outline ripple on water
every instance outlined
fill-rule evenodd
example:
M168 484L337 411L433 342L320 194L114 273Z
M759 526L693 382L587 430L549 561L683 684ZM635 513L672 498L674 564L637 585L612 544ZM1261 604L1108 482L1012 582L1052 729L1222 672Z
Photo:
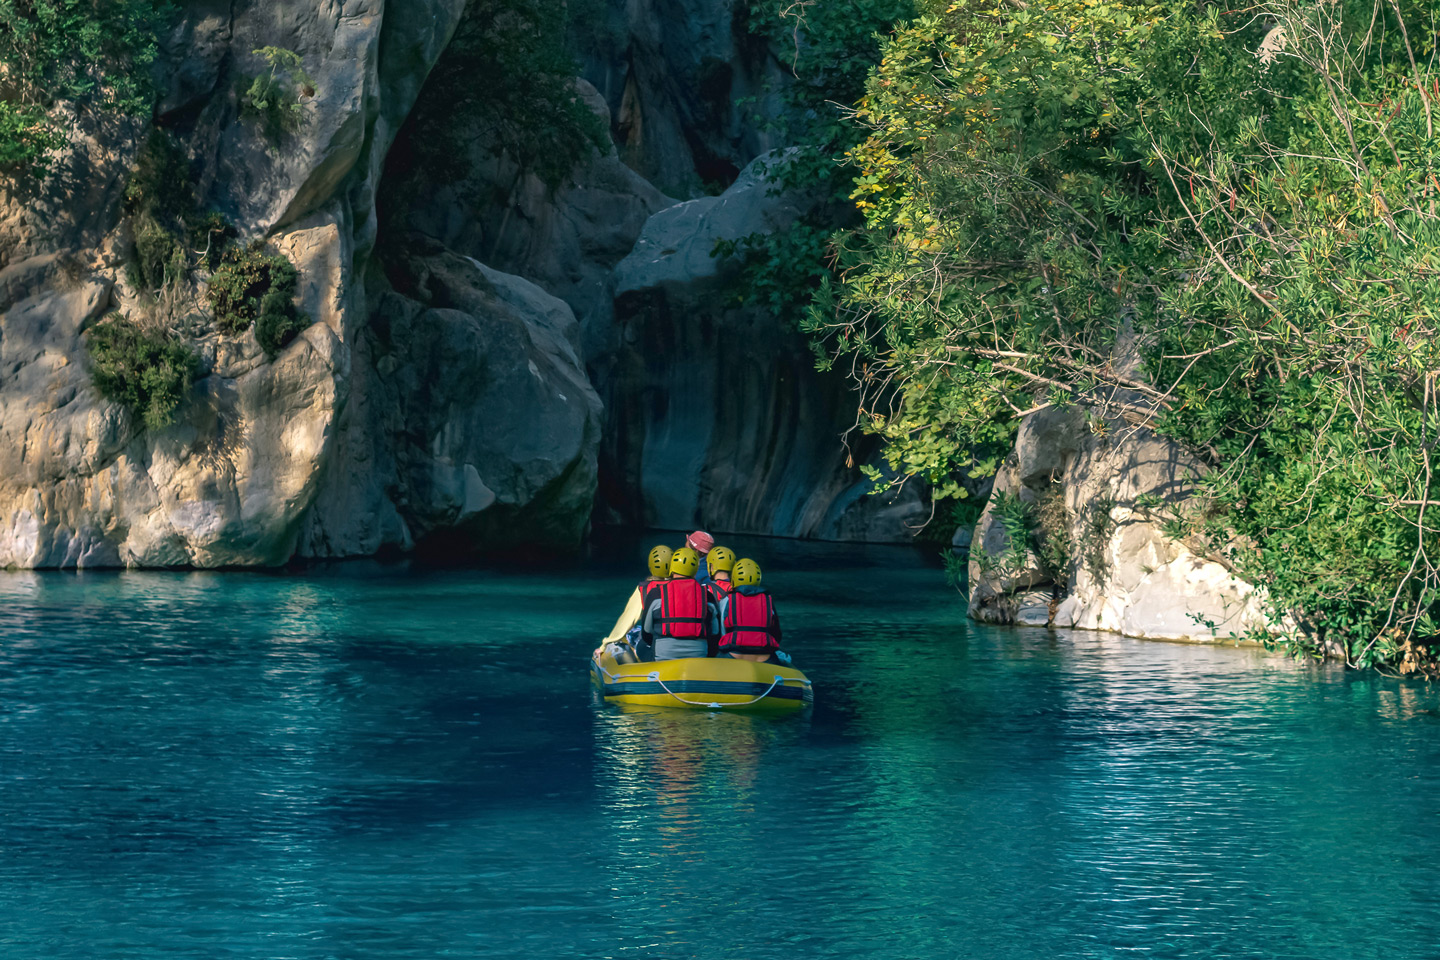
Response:
M631 579L600 568L544 576L512 571L282 577L217 574L6 575L0 578L0 949L10 957L877 957L1397 957L1440 953L1440 863L1432 830L1439 794L1440 715L1433 690L1243 650L1138 642L1098 634L974 626L932 570L897 552L797 553L766 543L791 646L818 685L815 709L786 719L616 708L593 702L583 668L587 646L623 600Z

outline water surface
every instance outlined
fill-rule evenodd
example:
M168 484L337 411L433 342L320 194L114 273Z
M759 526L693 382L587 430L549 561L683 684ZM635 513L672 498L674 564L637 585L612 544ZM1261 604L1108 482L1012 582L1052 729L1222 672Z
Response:
M765 561L793 653L817 684L814 710L782 720L678 711L629 712L592 701L584 657L624 601L631 575L598 563L549 574L512 570L418 572L364 565L291 576L204 573L0 574L0 958L618 957L737 958L1440 957L1440 699L1434 689L1238 649L1150 643L1090 633L976 626L921 554L896 548L829 548L743 543Z

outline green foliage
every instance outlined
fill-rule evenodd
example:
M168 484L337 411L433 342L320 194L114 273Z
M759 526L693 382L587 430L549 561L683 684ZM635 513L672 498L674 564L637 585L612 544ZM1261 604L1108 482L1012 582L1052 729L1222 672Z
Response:
M1016 495L1001 491L993 494L990 503L993 517L1001 526L1005 534L1006 547L1003 553L994 556L985 550L972 548L971 555L986 576L1001 579L1012 577L1026 568L1033 541L1034 522L1029 506Z
M742 305L762 307L781 322L798 330L810 304L824 279L829 276L826 260L832 229L800 222L788 230L777 233L755 233L734 241L719 239L711 255L723 258L738 258L741 266L736 298Z
M890 33L893 24L915 15L914 0L852 0L842 3L825 3L818 0L749 0L747 29L767 41L790 74L778 95L785 109L756 118L782 142L799 145L796 161L785 165L782 184L823 184L843 191L849 178L834 160L864 136L847 118L849 109L863 96L869 69L879 60L883 37Z
M308 325L308 319L293 305L298 286L299 272L286 256L265 254L262 242L255 242L246 247L227 249L221 257L219 265L209 279L208 296L218 327L225 333L240 334L254 324L257 339L269 355L274 356Z
M0 0L0 127L0 171L20 175L44 173L51 153L66 143L65 131L50 110L57 102L68 101L80 107L137 115L149 110L154 95L150 71L157 52L157 36L175 10L167 0Z
M190 390L199 368L199 360L190 348L169 334L141 329L116 313L90 329L87 336L93 382L103 397L126 407L150 429L159 429L170 423L176 408Z
M316 95L315 82L304 69L302 59L296 51L274 46L265 46L251 52L265 61L268 70L251 79L240 99L242 113L258 119L267 138L273 143L278 143L284 134L296 132L303 122L303 102Z
M154 292L170 287L189 274L196 263L212 271L218 266L222 252L237 234L233 226L218 212L201 213L195 197L189 163L177 142L165 130L153 129L139 157L125 193L125 210L131 217L135 255L129 265L129 279L135 288Z
M470 0L444 56L432 72L410 121L410 140L418 154L412 162L442 180L456 181L468 173L464 162L476 137L494 154L509 157L523 173L533 173L551 188L558 187L580 161L608 144L608 133L602 120L579 98L572 81L579 70L566 45L568 5L550 0ZM478 128L457 123L457 116L473 122Z
M42 170L50 153L64 146L67 141L62 131L52 124L43 108L36 106L26 107L0 99L0 171Z
M1073 560L1069 529L1069 514L1058 489L1050 491L1033 501L1023 500L1020 496L1002 491L993 494L990 503L992 516L1001 526L1005 534L1006 546L1002 555L993 556L983 549L972 549L972 555L987 576L1001 579L1013 577L1027 569L1033 556L1048 580L1061 584L1067 583Z
M156 291L179 280L189 266L185 244L186 224L193 215L195 205L188 162L178 146L168 134L156 128L151 134L142 150L125 194L125 209L131 214L135 256L130 265L130 280L137 289Z
M1144 425L1181 441L1214 464L1191 509L1166 518L1167 531L1227 556L1238 573L1261 586L1277 619L1291 614L1303 628L1285 639L1295 651L1338 645L1356 665L1397 662L1402 670L1425 669L1417 641L1440 632L1440 526L1431 452L1440 436L1440 324L1429 305L1440 299L1440 141L1434 134L1440 98L1431 3L1268 0L1239 11L1112 0L1057 0L1042 7L991 0L934 1L887 43L857 117L867 136L850 154L858 169L852 194L867 223L836 243L837 274L823 282L807 328L857 375L868 428L883 437L899 479L989 469L1023 413L1048 406L1083 404L1097 436Z
M816 0L750 0L747 21L750 32L768 42L792 74L778 94L784 109L756 118L781 142L797 145L767 174L776 189L807 191L820 202L798 225L776 234L757 234L717 244L712 256L740 259L741 268L736 297L744 305L764 308L784 324L798 326L821 284L831 276L830 238L843 218L850 175L842 162L843 154L863 138L863 132L846 118L849 108L862 96L867 70L878 58L882 35L897 21L914 14L913 0L857 0L845 3L821 3Z
M204 215L192 216L187 222L190 246L197 251L198 263L207 270L212 272L217 269L225 252L238 235L236 228L222 214L213 211Z
M1063 584L1068 582L1073 559L1070 532L1070 515L1065 506L1062 492L1055 486L1039 498L1032 510L1033 520L1031 539L1034 549L1042 567L1055 582Z
M942 503L938 507L943 508L948 507L948 527L953 531L961 529L973 529L983 513L985 501L979 497L971 495L967 492L962 498Z
M940 554L943 563L945 580L947 584L963 594L966 592L966 585L968 581L968 562L966 557L956 553L953 549L944 549Z

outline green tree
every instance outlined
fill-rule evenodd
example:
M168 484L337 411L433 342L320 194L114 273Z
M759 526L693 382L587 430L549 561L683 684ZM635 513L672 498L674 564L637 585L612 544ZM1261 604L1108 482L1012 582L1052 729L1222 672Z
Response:
M857 169L853 196L867 223L837 238L838 279L825 283L807 325L831 357L856 369L867 428L886 438L892 466L939 481L989 472L1020 416L1049 405L1084 404L1098 430L1144 424L1187 444L1215 467L1172 530L1205 540L1266 593L1274 613L1299 618L1290 648L1302 653L1333 642L1357 665L1396 661L1411 670L1427 659L1419 641L1440 631L1440 532L1431 457L1440 429L1435 383L1440 367L1436 303L1440 231L1434 111L1440 98L1431 3L1267 0L1242 12L1207 4L1174 7L1119 0L1056 0L1044 6L996 0L932 3L886 45L857 117L869 136L850 153Z
M274 46L267 46L251 51L254 55L263 59L269 69L251 79L240 99L241 111L257 117L271 143L278 143L284 134L298 129L303 118L303 100L316 95L315 82L304 69L302 59L296 51Z
M782 110L755 118L791 148L783 162L767 173L776 188L807 192L818 201L794 228L776 233L758 233L733 241L720 241L712 254L740 260L741 270L736 298L747 305L764 308L782 324L797 326L823 280L831 276L829 238L837 226L849 223L854 211L847 201L851 178L843 155L864 138L864 131L852 122L853 105L861 98L869 69L878 59L883 37L894 23L915 14L913 0L861 0L844 3L822 3L817 0L751 0L748 6L748 30L765 41L791 74L777 93Z

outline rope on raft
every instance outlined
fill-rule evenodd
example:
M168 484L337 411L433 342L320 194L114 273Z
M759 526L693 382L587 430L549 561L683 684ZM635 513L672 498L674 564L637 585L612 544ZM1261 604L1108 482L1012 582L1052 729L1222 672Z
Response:
M660 677L658 671L652 671L643 676L613 674L604 668L597 656L593 661L595 667L608 679L615 682L624 681L646 680L659 683L668 695L680 702L689 705L719 709L752 705L767 697L776 687L788 680L810 686L812 681L802 678L786 678L777 674L773 675L773 681L763 693L747 701L731 703L710 702L689 700L672 691ZM620 641L628 645L628 641ZM632 645L631 652L635 652Z
M678 701L689 705L716 708L736 707L747 706L758 702L770 694L776 686L782 683L785 678L779 675L774 675L774 679L770 686L762 694L747 701L733 703L705 702L688 700L671 691L664 681L659 678L658 672L652 672L648 675L648 679L659 683L666 693Z

